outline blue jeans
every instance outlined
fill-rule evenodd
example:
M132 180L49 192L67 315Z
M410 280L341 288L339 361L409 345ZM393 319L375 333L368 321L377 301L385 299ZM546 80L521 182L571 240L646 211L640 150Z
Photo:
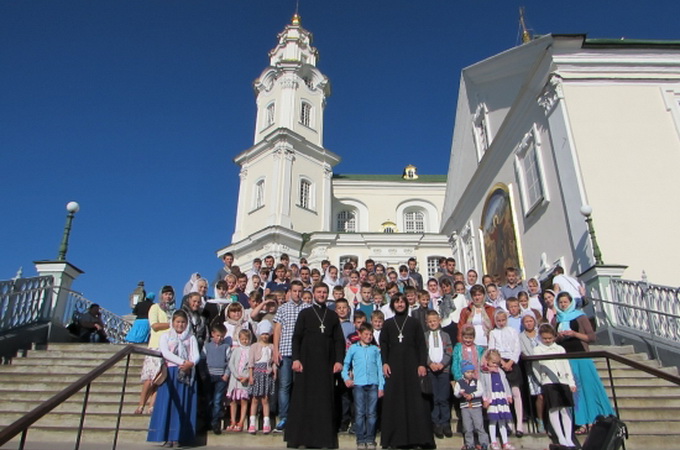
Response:
M450 378L451 376L449 372L442 371L435 373L428 371L428 376L431 382L433 398L433 406L431 416L433 424L439 426L447 426L450 424L451 416L451 406L449 403L450 389Z
M285 420L287 417L291 390L293 381L292 362L292 356L283 356L278 372L279 387L278 398L278 414L279 420Z
M221 415L222 404L227 386L227 382L224 381L220 375L210 375L210 384L212 388L212 394L209 409L209 415L212 427L220 423L219 422Z
M378 385L372 385L356 386L353 387L353 392L355 411L355 416L354 429L356 436L357 444L369 444L375 442L377 415L378 389Z

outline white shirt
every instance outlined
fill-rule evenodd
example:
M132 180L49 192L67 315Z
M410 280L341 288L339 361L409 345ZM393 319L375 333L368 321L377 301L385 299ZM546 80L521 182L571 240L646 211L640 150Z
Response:
M518 362L521 352L521 347L519 337L519 333L513 327L506 325L503 329L496 328L490 332L488 349L497 349L500 353L502 358L512 360L516 363Z

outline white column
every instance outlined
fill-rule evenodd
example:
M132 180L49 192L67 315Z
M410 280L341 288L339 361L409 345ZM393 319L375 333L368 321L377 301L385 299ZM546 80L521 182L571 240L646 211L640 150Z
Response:
M232 242L238 242L242 237L242 231L245 227L243 222L246 216L246 210L248 203L247 199L248 195L247 182L247 176L248 170L247 165L244 164L241 168L239 175L240 180L239 191L235 224L235 230L232 237Z
M319 208L317 208L321 215L321 230L326 232L331 231L332 211L332 167L327 163L323 163L323 175L322 198L322 203Z
M83 271L71 264L65 261L35 261L36 270L40 276L52 276L54 280L53 289L51 311L51 320L56 324L63 327L64 322L71 318L64 318L68 304L68 291L71 287L73 282Z

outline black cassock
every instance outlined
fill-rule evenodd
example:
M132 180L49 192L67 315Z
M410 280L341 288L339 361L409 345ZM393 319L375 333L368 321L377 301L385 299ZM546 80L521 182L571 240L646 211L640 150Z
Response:
M386 321L380 335L380 344L383 363L389 364L391 371L390 377L386 378L383 401L381 428L381 444L383 448L412 448L417 446L423 448L435 448L429 401L421 392L420 379L417 373L418 366L426 367L428 354L423 329L417 319L411 318L404 314L400 314Z
M288 447L295 448L302 446L309 448L337 448L338 444L334 397L335 378L332 367L336 362L342 364L344 358L345 342L337 314L324 306L314 305L299 312L295 326L292 342L292 360L301 360L303 372L295 373L287 422L284 437ZM323 330L320 328L323 321Z

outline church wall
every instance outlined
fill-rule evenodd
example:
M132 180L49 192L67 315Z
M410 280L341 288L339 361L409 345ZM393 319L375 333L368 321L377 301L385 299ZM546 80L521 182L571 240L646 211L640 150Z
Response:
M292 168L291 185L291 190L289 199L290 205L292 229L298 232L305 232L318 231L322 230L322 214L324 213L323 202L323 186L324 180L323 169L318 162L309 159L300 153L296 153ZM312 183L311 187L310 204L308 208L304 208L300 206L300 184L303 179L310 181Z
M340 210L347 209L342 202L352 205L355 202L365 206L365 212L363 207L358 210L359 218L359 224L364 226L357 231L370 232L380 232L382 224L387 221L391 221L398 225L398 231L403 231L403 212L405 208L413 208L423 211L426 215L426 232L438 233L440 225L440 220L445 194L445 185L410 182L357 182L350 184L345 182L341 183L333 181L334 208L331 223L332 229L336 230L337 215ZM361 216L368 212L368 220Z
M651 283L678 285L680 281L670 257L680 253L680 241L675 234L680 217L680 205L676 200L680 195L680 179L677 174L680 163L680 139L662 90L667 84L628 83L595 85L579 84L565 85L565 93L576 147L589 203L593 208L593 221L605 263L629 265L623 278L638 279L644 269Z

